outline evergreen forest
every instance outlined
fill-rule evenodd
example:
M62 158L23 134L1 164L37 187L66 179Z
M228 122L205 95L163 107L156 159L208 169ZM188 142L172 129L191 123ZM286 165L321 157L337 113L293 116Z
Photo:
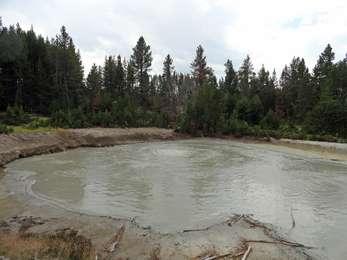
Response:
M0 21L0 133L10 133L16 125L31 129L43 127L66 128L108 127L151 127L173 128L180 132L201 136L211 136L229 134L237 136L278 137L319 140L340 141L347 139L347 57L342 60L336 60L332 47L328 44L321 54L317 54L317 63L310 71L302 57L294 57L277 75L275 71L268 71L263 65L258 72L253 67L251 57L246 56L239 68L235 68L231 59L226 56L224 77L217 78L209 63L202 45L197 46L195 56L190 65L190 73L182 73L175 70L175 58L168 54L162 62L163 66L161 74L155 74L151 71L153 59L151 47L141 35L132 51L131 56L111 55L106 57L102 66L93 65L88 73L84 71L80 53L64 25L54 39L49 39L37 34L33 29L23 30L18 24L5 27Z

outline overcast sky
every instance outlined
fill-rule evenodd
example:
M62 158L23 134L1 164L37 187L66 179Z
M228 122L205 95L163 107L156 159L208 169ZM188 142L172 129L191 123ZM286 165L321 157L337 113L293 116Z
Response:
M332 46L338 59L342 59L347 51L347 0L341 0L228 0L37 0L0 0L0 14L5 25L18 23L27 30L32 25L36 31L45 36L54 37L59 31L61 25L66 25L67 29L81 53L85 70L88 71L93 62L102 66L105 55L116 55L129 56L140 35L151 45L153 56L153 72L160 72L164 56L169 53L174 57L176 71L186 72L190 70L189 65L194 57L196 46L201 43L205 50L209 64L220 77L223 73L223 65L228 58L232 60L236 69L248 53L257 70L263 63L269 71L275 68L278 73L295 56L303 56L311 69L314 65L319 54L329 42Z

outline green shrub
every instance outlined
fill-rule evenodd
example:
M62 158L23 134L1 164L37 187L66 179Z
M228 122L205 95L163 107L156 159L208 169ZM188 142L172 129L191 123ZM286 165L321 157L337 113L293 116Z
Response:
M90 119L88 117L80 108L75 108L77 109L74 109L69 112L60 110L52 114L50 119L49 124L55 127L68 128L83 128L91 126L89 122Z
M255 126L249 128L248 135L256 137L263 137L267 136L267 132L260 127L259 125L255 125Z
M222 126L220 120L222 117L222 101L220 93L216 87L212 84L207 82L192 96L191 100L188 100L184 113L181 115L178 127L180 131L196 135L196 134L200 134L209 136L214 134L221 130Z
M0 134L7 134L12 133L14 129L13 128L3 124L0 124Z
M68 128L70 127L70 121L69 114L61 110L57 110L59 111L53 112L51 116L50 124L55 127Z
M307 135L306 138L308 140L316 141L331 142L339 142L339 139L337 137L330 135Z
M154 124L156 127L163 128L168 128L169 122L169 118L168 114L163 112L158 112L160 113L156 113L156 118Z
M317 104L308 117L307 127L309 132L321 135L329 135L338 137L339 136L343 137L347 137L347 107L339 101L333 100L329 100L327 101L321 102Z
M189 100L188 100L184 113L179 114L178 116L176 130L178 132L192 134L194 134L196 130L193 124L192 123L192 102Z
M47 118L34 118L30 123L26 125L26 128L31 129L37 129L43 127L49 127L50 125L50 120Z
M242 98L237 102L235 110L237 118L241 120L245 121L249 124L253 125L258 124L263 116L263 106L260 99L260 98L256 95L251 98L242 97L244 98Z
M279 128L280 122L276 114L271 110L269 110L265 117L260 121L260 126L264 129L275 129L275 130Z
M126 97L120 97L114 101L113 100L111 112L112 119L111 119L113 124L120 127L134 126L136 123L136 112L134 104L132 102L129 97L125 96Z
M225 122L224 126L223 133L228 134L232 134L236 136L241 137L247 135L249 135L251 132L250 128L247 122L235 118L231 118Z
M107 127L111 127L115 126L115 124L111 114L109 111L99 111L97 112L92 114L91 118L91 122L93 126Z
M26 114L21 106L12 106L14 107L8 106L6 112L5 116L2 121L3 121L4 124L13 125L18 125L25 124L30 122L30 118L28 114Z
M287 122L281 124L278 130L282 138L295 139L299 139L303 140L306 138L307 134L303 127L299 126Z
M80 108L76 108L76 109L71 110L69 117L70 121L69 127L74 128L84 128L90 126L88 118L84 112Z

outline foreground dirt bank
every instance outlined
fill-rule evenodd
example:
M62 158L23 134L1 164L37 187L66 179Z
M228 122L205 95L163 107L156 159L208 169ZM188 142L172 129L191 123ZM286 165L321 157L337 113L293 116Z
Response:
M109 128L92 128L88 129L74 129L58 130L54 132L44 133L28 133L4 135L0 134L0 167L16 159L42 154L57 152L79 147L95 147L110 146L120 144L135 142L155 140L172 140L177 138L180 136L172 130L155 128L131 128L127 129Z
M281 238L268 226L258 222L247 216L234 216L222 223L201 229L187 230L172 234L160 234L151 230L140 227L134 220L118 219L110 217L99 217L67 213L62 217L47 218L20 216L13 217L0 223L0 254L11 259L127 259L197 259L201 260L228 259L313 259L308 253L309 247Z

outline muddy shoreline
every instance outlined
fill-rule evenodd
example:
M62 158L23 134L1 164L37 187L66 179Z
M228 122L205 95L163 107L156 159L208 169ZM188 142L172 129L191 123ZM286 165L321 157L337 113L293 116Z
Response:
M278 235L271 226L260 223L248 216L238 215L233 216L223 222L205 228L188 230L172 234L160 234L147 227L140 227L135 220L121 219L104 216L90 216L82 214L66 213L62 216L52 214L52 209L44 218L36 215L14 216L0 223L0 252L11 259L31 259L35 255L40 258L49 259L58 256L58 259L66 259L74 256L78 259L241 259L245 254L248 248L251 248L251 253L247 259L313 259L310 253L310 247L290 241ZM60 244L50 246L51 239L58 239L59 243L71 243L67 250L65 244L64 248L59 248ZM22 247L23 241L28 240L35 246ZM45 248L34 248L37 243L48 243ZM47 247L56 250L55 254L47 254ZM12 241L16 245L10 245L6 243L9 237L14 237Z
M248 216L235 215L221 223L199 229L183 231L171 234L161 234L154 231L149 227L142 227L137 224L135 219L121 219L105 216L93 216L71 212L45 205L33 205L29 203L21 210L11 212L11 217L0 219L0 259L2 255L14 259L22 259L36 257L47 259L54 257L61 259L72 257L80 259L125 259L240 259L251 249L247 259L313 259L314 252L307 245L303 245L290 241L282 235L278 235L271 225L260 223ZM0 167L14 160L35 155L62 151L79 147L98 147L137 142L184 139L189 137L178 134L171 130L152 128L124 129L107 129L96 128L92 129L79 129L63 130L51 133L0 135ZM301 144L286 143L286 141L271 141L247 139L237 139L246 142L273 143L277 145L293 146L299 149ZM322 152L324 148L313 147ZM235 139L231 137L223 137L229 139ZM21 245L16 248L15 244ZM305 148L310 149L310 145Z
M163 141L185 139L192 138L191 136L177 133L171 129L149 128L130 128L126 129L112 128L90 128L88 129L62 129L54 132L42 133L32 133L12 134L8 135L0 134L0 168L12 161L18 159L38 155L58 152L81 147L101 147L140 142L153 141ZM218 136L217 138L240 141L240 142L270 144L314 152L318 153L330 159L343 160L347 160L347 144L324 142L293 140L287 139L259 138L247 137L239 138L230 135L226 136Z

